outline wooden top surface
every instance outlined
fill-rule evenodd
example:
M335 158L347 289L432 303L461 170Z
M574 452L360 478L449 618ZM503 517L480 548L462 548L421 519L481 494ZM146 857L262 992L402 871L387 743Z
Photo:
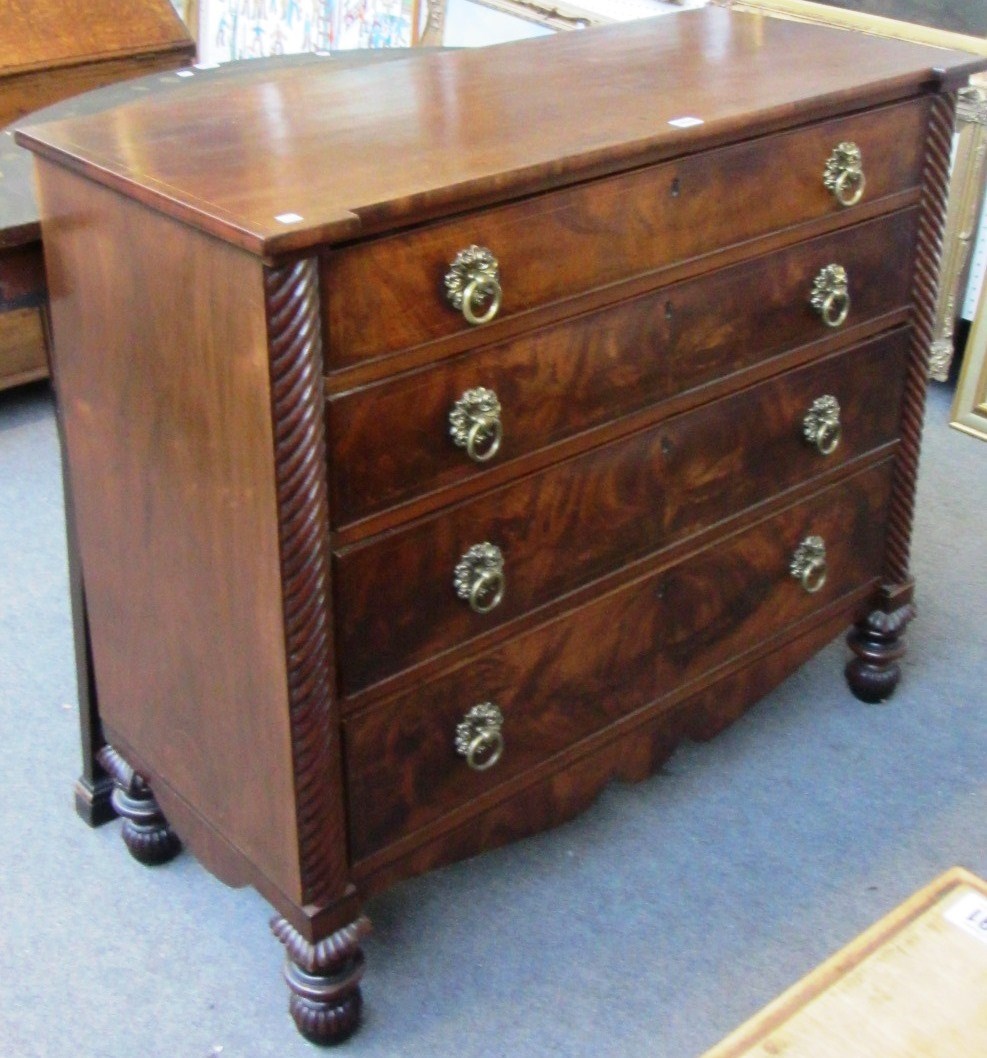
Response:
M201 82L230 81L246 84L254 80L270 78L274 71L318 67L332 72L354 65L393 61L406 55L409 50L396 48L340 52L329 55L312 53L246 60L206 69L159 72L139 78L111 84L61 101L21 119L16 125L53 122L80 116L91 116L143 98L160 97L170 100L199 86ZM14 126L0 131L0 251L41 241L40 219L33 184L33 155L14 142Z
M176 100L140 100L103 115L21 131L19 142L254 253L276 255L365 234L662 158L825 114L853 99L865 102L901 97L937 80L936 67L950 80L987 66L987 60L908 43L708 7L651 19L472 50L409 56L396 62L348 70L338 77L299 69L245 82L204 83ZM669 122L688 116L703 123L679 128Z
M965 1058L982 1054L987 1033L987 883L961 868L953 868L885 917L706 1054L702 1058L835 1058Z
M0 80L9 75L87 61L192 47L192 40L169 0L18 0L2 0L3 31L0 35Z

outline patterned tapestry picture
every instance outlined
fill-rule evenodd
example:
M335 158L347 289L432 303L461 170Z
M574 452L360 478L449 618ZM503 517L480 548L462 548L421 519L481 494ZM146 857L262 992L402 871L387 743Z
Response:
M412 44L416 0L206 0L200 7L199 60L209 63L312 51L408 46Z

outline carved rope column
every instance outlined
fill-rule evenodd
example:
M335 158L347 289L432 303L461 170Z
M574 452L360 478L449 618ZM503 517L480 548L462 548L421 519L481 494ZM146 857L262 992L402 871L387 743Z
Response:
M945 92L935 98L930 117L912 295L913 313L911 350L904 388L899 448L894 473L881 586L875 608L848 633L848 644L855 655L847 665L846 676L852 692L863 701L878 702L890 698L901 676L898 661L904 652L902 634L915 613L909 559L930 353L935 332L936 307L945 232L952 140L957 94Z
M319 274L316 260L308 259L265 271L265 294L270 370L284 622L302 890L306 907L349 907L355 903L348 881L345 824L342 812L340 726L335 699L330 571L329 526ZM289 1008L300 1032L314 1043L337 1043L358 1027L362 1002L359 984L364 969L360 941L370 923L359 915L340 929L308 940L283 917L273 920L273 931L286 947L285 978L290 989Z
M930 375L933 380L946 381L954 354L954 328L958 316L962 282L972 247L972 240L983 203L987 154L987 77L978 75L971 79L971 86L959 90L956 117L957 135L949 190L941 284L936 309L935 333L930 360Z

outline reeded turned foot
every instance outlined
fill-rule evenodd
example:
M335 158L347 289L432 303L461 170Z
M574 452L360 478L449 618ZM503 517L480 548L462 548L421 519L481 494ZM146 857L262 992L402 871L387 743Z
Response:
M143 865L152 866L163 864L174 858L181 850L181 841L171 828L156 802L149 786L142 776L135 772L113 747L105 746L98 754L98 761L115 782L111 800L114 808L123 821L122 836L130 854Z
M871 613L851 629L847 637L847 642L855 656L847 665L845 672L850 689L857 698L867 703L881 703L891 697L900 679L900 667L898 662L906 650L903 638L904 629L915 614L915 607L910 602L889 613L878 610Z
M271 920L272 931L285 946L287 956L283 974L290 990L289 1010L300 1033L311 1042L321 1045L330 1045L342 1042L352 1035L359 1026L362 1006L362 997L359 986L364 970L364 956L359 942L370 930L369 919L362 917L313 946L286 919L279 917Z

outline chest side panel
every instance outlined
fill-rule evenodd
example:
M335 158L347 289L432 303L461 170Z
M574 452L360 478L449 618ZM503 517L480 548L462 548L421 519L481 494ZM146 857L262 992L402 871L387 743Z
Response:
M298 895L298 858L288 713L267 336L260 265L256 260L63 172L43 167L41 185L55 346L55 379L65 428L100 706L108 736L154 778L244 853L284 892Z

